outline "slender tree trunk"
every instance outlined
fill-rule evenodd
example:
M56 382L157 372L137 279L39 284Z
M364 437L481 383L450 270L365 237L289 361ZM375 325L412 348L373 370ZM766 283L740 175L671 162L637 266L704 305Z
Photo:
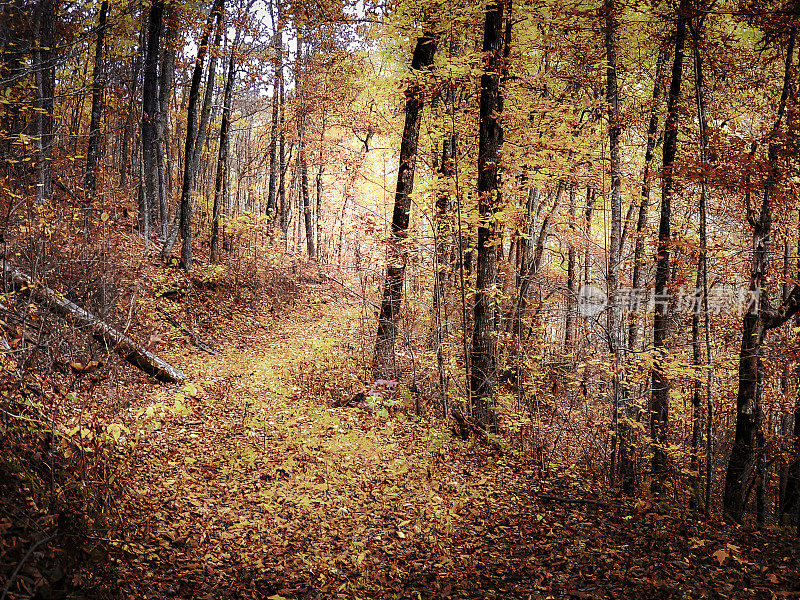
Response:
M636 227L636 237L634 245L634 259L631 286L638 297L642 283L642 269L644 265L645 233L649 208L651 191L651 182L650 171L655 148L657 143L658 118L663 92L662 85L668 45L672 36L668 36L660 48L656 66L656 72L652 97L653 103L648 128L640 203ZM637 303L634 301L630 315L628 345L631 350L636 351L639 330L637 317L638 309Z
M54 28L58 6L57 0L39 0L34 9L34 35L33 64L36 89L35 118L37 153L37 190L36 200L39 205L45 200L51 199L53 187L52 162L54 114L55 72Z
M668 325L669 302L667 286L670 277L671 227L671 204L673 193L673 173L677 147L678 125L678 104L680 95L686 28L689 12L688 0L681 0L678 10L675 40L675 50L665 127L662 168L663 172L663 182L655 283L655 305L653 332L654 366L652 373L652 395L650 405L651 417L653 492L661 492L667 468L669 382L663 367Z
M121 163L119 183L119 187L124 187L127 183L128 166L130 161L129 148L129 141L133 127L132 123L135 121L135 109L140 69L142 61L140 52L136 52L132 62L130 94L123 132L122 146L120 155ZM140 31L140 39L144 40L144 34ZM140 47L144 48L144 43L140 43Z
M276 63L273 90L272 115L269 152L270 156L268 199L267 206L267 212L273 221L277 215L277 191L279 174L278 169L278 125L281 100L280 95L280 80L283 67L282 46L281 9L280 0L277 3L277 12L273 44L276 57Z
M707 257L707 189L709 142L707 128L708 120L706 107L702 60L699 48L699 33L689 21L689 25L692 33L697 111L699 124L701 169L701 191L699 203L700 222L699 226L700 244L697 269L696 292L700 297L695 299L692 324L693 361L699 373L702 362L700 335L700 311L704 316L706 379L707 434L705 511L708 516L710 509L711 466L711 409L712 405L711 388L712 374L711 369L710 328L708 304ZM699 503L700 493L700 449L702 422L702 381L696 377L693 386L693 421L691 470L697 474L698 481L695 494Z
M92 97L92 103L87 154L87 164L85 178L85 195L86 201L85 205L84 226L85 234L89 234L91 230L92 212L92 202L96 187L97 175L97 166L100 146L101 130L100 124L102 113L102 106L104 83L103 54L108 8L108 0L102 0L98 16L98 23L93 74Z
M573 349L574 339L574 322L577 293L576 270L576 248L571 234L569 242L567 261L567 294L564 339L564 352L571 353ZM571 232L574 236L577 204L577 185L570 185L569 198L569 224Z
M314 241L313 217L310 204L308 172L305 137L305 124L307 108L304 104L305 100L301 85L304 76L303 69L303 58L302 51L303 43L302 32L298 31L295 84L295 89L299 91L298 114L297 118L298 138L298 154L297 158L300 172L300 190L302 198L302 205L305 227L307 255L311 258L316 256Z
M192 197L192 184L199 167L212 107L216 72L217 57L221 43L224 26L224 0L218 0L216 28L214 43L214 50L210 57L206 81L206 86L198 130L190 165L191 175L185 176L181 204L180 234L182 239L181 256L180 266L187 272L191 272L193 259L191 222L194 205ZM188 189L186 183L187 178L189 182Z
M169 256L179 232L183 241L181 256L181 266L187 272L191 270L192 254L191 225L192 193L203 142L203 115L199 128L197 124L197 107L204 62L208 49L209 38L216 19L218 25L215 43L218 48L221 38L221 24L224 8L224 0L215 0L208 18L195 61L194 69L188 96L187 126L184 155L184 174L178 216L178 227L172 231L165 241L161 256L166 260ZM213 86L213 76L211 67L214 63L214 59L210 62L207 86ZM210 112L210 99L206 104ZM207 123L207 114L204 119Z
M284 89L282 70L279 79L279 110L280 108L279 121L280 131L278 148L279 162L278 202L280 207L280 226L284 240L286 240L288 235L288 221L290 208L287 203L285 182L286 178L286 172L288 165L286 158L285 139L285 122Z
M613 358L612 390L614 410L618 416L619 448L619 469L622 480L622 490L629 495L634 492L635 476L632 442L632 420L633 416L622 374L625 354L624 350L621 305L617 298L617 291L619 287L622 237L621 165L619 91L617 82L616 27L616 10L614 0L606 0L604 9L606 30L605 41L607 60L607 78L606 98L608 105L611 190L611 223L609 260L607 282L607 292L609 300L608 321L609 340Z
M585 231L585 238L587 242L583 259L583 284L587 286L592 282L591 265L591 244L588 242L591 240L593 204L594 204L594 192L591 187L587 187L586 192L586 204L584 213Z
M408 229L420 126L424 104L424 89L420 81L412 80L406 92L405 120L400 150L400 157L390 238L387 250L387 266L373 358L373 375L380 379L392 379L395 371L395 346L406 263L406 253L404 245ZM417 39L411 65L412 73L428 68L432 64L437 45L436 39L427 32Z
M322 223L323 225L322 212L323 182L324 170L324 159L323 152L324 138L326 126L326 112L324 106L322 109L320 138L319 163L315 181L316 203L316 250L319 257L324 260L324 253L322 247Z
M212 220L212 232L210 246L210 260L215 263L219 261L219 225L221 209L224 202L225 184L228 168L228 156L229 148L228 133L230 121L231 107L233 99L233 88L236 77L236 69L235 58L239 35L238 29L231 47L223 99L223 105L219 137L219 149Z
M482 50L486 55L480 93L478 161L478 197L480 222L478 227L475 304L473 310L473 332L470 362L470 395L472 414L476 427L487 432L495 431L498 419L492 406L493 384L496 368L493 335L495 329L492 290L497 275L497 255L494 217L500 206L500 183L499 158L503 140L502 116L504 103L501 87L501 74L505 73L505 61L510 44L511 0L501 0L487 6ZM508 24L505 32L504 23L507 18Z
M162 55L159 88L157 145L156 159L158 164L159 189L159 217L161 228L161 239L166 240L169 233L169 201L173 187L170 149L169 114L169 99L173 84L176 52L178 17L175 13L177 9L175 4L170 3L165 6L165 18L167 22L164 47Z
M453 173L456 139L455 135L449 135L443 142L442 146L441 163L439 170L439 188L436 193L434 225L435 243L435 258L436 264L434 276L433 307L437 325L435 330L434 341L437 347L448 330L448 320L446 310L445 296L449 267L449 259L452 234L450 212L450 192L449 188Z

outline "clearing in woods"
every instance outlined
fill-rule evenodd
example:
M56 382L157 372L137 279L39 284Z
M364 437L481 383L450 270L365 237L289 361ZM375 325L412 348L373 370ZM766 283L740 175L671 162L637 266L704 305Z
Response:
M410 397L397 394L398 405L386 416L385 406L334 408L331 398L352 393L358 363L369 344L358 342L361 305L325 283L310 291L312 300L279 316L269 315L237 332L218 357L195 353L190 366L183 360L189 379L179 392L157 391L136 406L145 426L125 510L126 529L113 558L121 597L134 598L668 598L771 598L774 590L789 590L797 578L797 557L776 538L705 527L696 517L672 513L666 506L603 499L593 490L579 487L577 473L567 467L544 474L523 456L460 440L430 418L418 419Z

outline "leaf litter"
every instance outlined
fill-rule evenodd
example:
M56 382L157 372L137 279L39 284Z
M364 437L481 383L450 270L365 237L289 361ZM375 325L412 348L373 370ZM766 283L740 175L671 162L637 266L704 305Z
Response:
M119 598L365 598L609 598L776 598L797 596L800 591L800 549L778 533L754 533L714 524L646 502L604 498L601 486L578 480L574 470L555 471L545 480L525 458L452 436L449 431L402 408L387 419L369 410L332 407L331 394L350 395L354 381L340 381L340 390L311 388L310 370L335 364L357 333L358 306L340 296L335 302L304 304L288 314L230 330L224 352L214 358L204 355L184 367L191 378L184 386L142 399L143 415L159 422L139 439L140 462L123 508L125 529L112 546Z

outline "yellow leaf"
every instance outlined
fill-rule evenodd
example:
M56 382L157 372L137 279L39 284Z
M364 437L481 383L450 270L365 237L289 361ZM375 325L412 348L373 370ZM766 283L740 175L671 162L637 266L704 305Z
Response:
M107 212L103 212L101 215L101 221L106 222L109 220L109 215Z

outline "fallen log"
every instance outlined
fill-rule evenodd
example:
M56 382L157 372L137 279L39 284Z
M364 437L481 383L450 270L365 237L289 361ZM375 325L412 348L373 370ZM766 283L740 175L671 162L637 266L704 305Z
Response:
M132 365L162 381L169 382L180 382L186 379L183 373L160 358L137 344L134 340L110 326L92 313L65 298L61 297L52 290L5 262L5 273L15 285L28 287L34 301L48 306L60 315L72 318L77 323L88 328L94 337L102 340Z

